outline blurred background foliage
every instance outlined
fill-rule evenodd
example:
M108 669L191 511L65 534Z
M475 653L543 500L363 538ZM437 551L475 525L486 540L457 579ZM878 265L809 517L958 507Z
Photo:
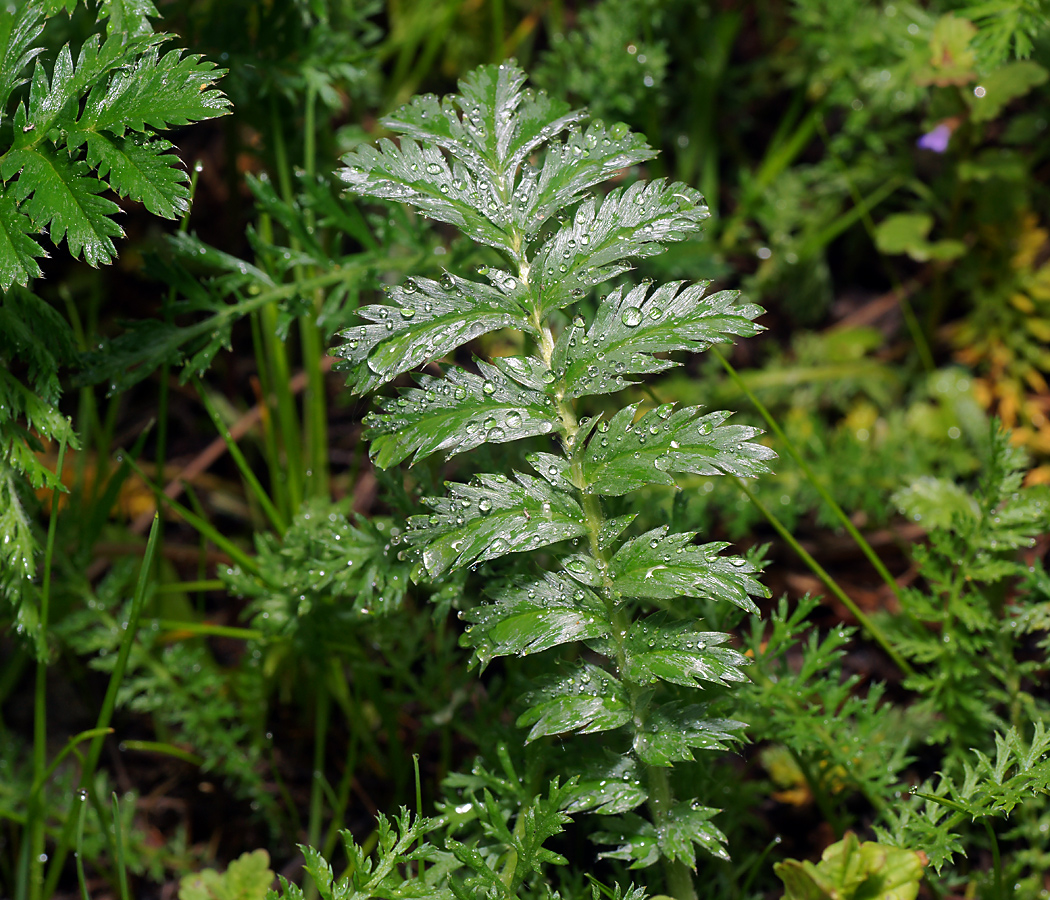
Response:
M529 680L528 663L495 671L482 688L466 668L451 611L474 603L462 577L421 589L388 541L404 514L448 473L423 464L408 478L372 470L359 442L364 406L341 390L324 350L360 305L407 270L433 277L490 263L489 253L395 207L359 206L343 197L332 174L343 151L386 135L378 119L419 91L446 94L471 67L515 55L538 87L642 133L661 154L643 173L699 186L714 214L703 237L640 263L631 278L690 278L741 289L766 309L764 334L734 355L739 384L710 358L670 372L636 398L736 409L739 420L763 424L742 385L769 408L823 484L897 571L911 566L908 550L936 511L890 498L923 477L972 484L988 451L988 416L998 416L1030 458L1023 484L1050 484L1050 4L1043 0L598 0L372 0L159 0L144 20L228 71L220 83L234 113L171 135L193 177L194 205L180 228L125 202L117 263L95 270L54 251L29 289L13 287L0 299L0 362L41 404L0 447L0 531L24 556L2 555L0 633L0 884L15 885L32 772L26 760L33 719L27 689L36 658L51 665L53 745L90 726L121 648L146 530L161 491L165 531L117 704L127 723L91 790L127 793L141 839L126 848L130 871L158 883L266 843L276 860L302 839L331 853L343 825L364 829L376 809L393 809L413 796L412 753L420 753L425 784L438 785L474 750L499 744L486 727ZM782 449L776 473L754 484L755 496L874 610L895 608L809 480ZM696 477L677 496L640 497L654 523L760 546L774 537L758 507L732 483ZM738 765L752 776L748 790L724 799L729 836L761 830L750 818L779 778L806 795L798 776L778 774L776 743ZM35 619L51 489L66 484L57 526L49 627ZM822 589L778 542L768 578L775 595ZM73 2L48 22L43 59L94 25ZM48 813L49 841L65 826L77 778L61 768ZM116 877L103 827L84 839L101 879ZM487 353L516 352L504 335L485 337ZM451 810L463 783L445 784ZM59 439L71 446L56 474ZM848 613L826 606L821 624Z

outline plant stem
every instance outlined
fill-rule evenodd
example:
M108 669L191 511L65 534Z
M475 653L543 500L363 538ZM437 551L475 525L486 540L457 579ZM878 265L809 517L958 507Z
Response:
M899 601L901 599L899 586L868 542L861 534L802 457L793 443L787 436L776 420L718 348L713 346L709 350L721 363L733 381L747 397L769 426L818 493L842 524L883 580L890 588Z
M647 780L649 791L649 799L648 803L654 824L658 829L668 816L673 805L668 768L659 766L647 766ZM681 861L673 861L665 857L662 861L666 880L666 887L669 894L677 900L698 900L692 875L688 867Z
M741 478L735 478L736 483L780 535L795 551L833 594L841 601L873 639L878 643L905 675L915 674L913 668L897 651L883 632L854 602L843 590L829 573L803 548L786 527L759 499Z
M124 633L95 727L101 730L109 728L117 699L117 694L125 672L146 596L159 534L160 517L155 515L146 546L135 590L131 602L127 621L123 627ZM54 892L66 857L76 824L76 818L71 813L67 818L47 874L42 896L50 897ZM101 731L92 740L83 763L78 787L85 790L91 784L101 755L105 735Z
M47 764L46 759L47 716L46 685L48 664L46 643L49 618L51 576L61 488L61 481L66 445L63 439L59 445L56 474L59 484L53 492L43 567L43 580L40 599L39 628L45 645L38 653L35 688L34 709L34 781L41 785L39 794L34 797L28 811L29 831L29 896L35 900L40 899L43 882L43 867L45 859L45 822L44 781Z

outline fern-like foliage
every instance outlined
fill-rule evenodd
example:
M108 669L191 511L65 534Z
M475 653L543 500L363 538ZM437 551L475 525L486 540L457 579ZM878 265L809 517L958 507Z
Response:
M576 662L555 666L528 697L518 724L529 727L528 740L572 733L606 733L610 778L591 772L575 793L571 808L618 814L599 837L616 847L607 854L642 867L662 858L671 870L693 865L697 846L724 856L721 833L709 822L715 810L671 797L666 767L732 740L741 723L708 717L696 691L741 680L745 658L727 645L727 635L703 631L698 616L701 600L722 600L754 613L752 596L764 594L751 562L722 554L725 544L698 544L694 533L629 532L634 516L607 519L603 500L653 485L672 485L682 473L757 475L774 454L753 440L757 430L725 423L728 414L664 405L642 413L635 403L611 415L585 416L582 397L615 394L644 375L677 365L669 351L701 351L714 343L757 334L760 309L702 284L620 286L606 293L589 321L582 301L591 289L630 270L630 259L651 256L699 231L708 212L699 193L682 183L638 182L596 195L594 188L654 153L623 125L608 126L544 94L523 89L526 75L512 62L480 68L461 80L459 96L418 96L383 122L401 137L348 153L340 176L351 193L405 203L499 252L504 264L480 269L477 280L447 273L438 280L416 277L390 289L390 302L361 308L364 324L342 332L351 388L364 393L450 353L486 332L514 328L535 348L531 354L477 361L473 370L446 363L367 417L374 461L380 466L532 438L550 440L549 448L528 456L534 472L501 471L449 486L447 496L425 500L432 512L412 517L402 541L430 577L519 553L531 554L537 563L531 574L491 585L491 603L469 611L466 639L482 666L495 656L537 654L559 645L576 644ZM538 566L540 548L552 567Z
M45 234L56 247L64 241L70 254L95 266L111 262L117 253L114 239L123 234L116 217L121 207L106 193L142 203L152 213L172 220L188 209L189 180L171 143L155 132L225 114L230 104L213 85L224 72L198 57L162 48L169 36L154 33L149 19L158 15L150 0L103 0L95 12L102 27L75 51L68 43L49 59L41 42L47 20L77 7L73 0L25 0L0 7L0 590L13 608L17 631L35 639L37 652L43 652L34 599L38 544L33 532L32 502L25 485L57 487L60 480L38 460L42 440L77 444L70 422L57 411L60 370L78 361L73 334L67 322L28 288L41 273L38 260L47 255L39 236Z
M879 830L883 838L899 846L922 847L937 872L957 854L966 855L959 832L969 824L985 818L1008 817L1014 810L1038 797L1050 794L1050 734L1041 720L1031 727L1032 738L1026 741L1016 729L996 734L994 757L975 750L964 763L959 778L943 773L937 779L928 781L912 792L913 797L907 804L886 812L887 825Z
M9 123L0 160L0 288L7 290L13 282L24 286L41 272L36 261L45 252L33 235L46 231L55 246L64 239L71 254L95 265L110 262L117 253L112 239L122 233L114 217L120 207L102 194L106 189L142 203L153 213L172 219L187 209L188 179L170 143L152 132L221 115L228 111L228 101L212 85L222 73L213 64L179 50L161 50L168 36L151 32L147 15L157 15L151 4L103 3L101 12L108 17L107 35L91 35L74 55L68 43L47 66L37 45L49 6L42 0L27 0L0 13L0 120Z
M1047 713L1046 702L1033 687L1046 676L1046 660L1017 653L1017 635L1026 631L1041 631L1038 620L1040 585L1019 553L1050 527L1050 493L1044 485L1022 486L1027 462L1024 452L1010 443L1009 434L993 423L989 437L987 457L977 489L972 493L950 481L928 478L919 480L894 496L903 513L931 527L929 547L916 547L914 555L925 584L910 588L902 594L907 615L890 623L898 648L923 668L904 682L921 697L920 707L937 716L926 740L945 744L949 759L961 763L969 749L985 746L991 733L1016 726L1019 714L1036 721Z

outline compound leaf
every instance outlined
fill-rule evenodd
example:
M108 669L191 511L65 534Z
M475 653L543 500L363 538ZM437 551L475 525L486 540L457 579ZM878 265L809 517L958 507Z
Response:
M645 773L631 754L620 755L607 751L601 758L579 767L582 773L573 793L573 799L566 808L567 813L590 811L600 815L613 815L629 812L645 801L649 795L641 783Z
M43 30L42 20L45 14L40 0L26 0L20 4L5 7L0 13L0 121L6 111L7 104L12 92L27 80L22 73L35 56L42 52L43 48L34 48L30 46Z
M747 658L733 649L721 646L730 638L727 634L695 631L692 621L669 621L663 616L657 615L634 621L629 628L624 642L625 658L622 674L631 681L642 684L653 683L658 679L690 687L696 687L699 680L723 685L747 680L739 669L748 663Z
M562 227L537 251L531 269L538 274L541 311L546 313L570 303L579 292L629 270L628 257L644 258L663 252L665 243L682 240L698 231L709 213L699 192L681 183L666 184L660 180L649 183L639 181L625 189L614 189L600 201L592 197L583 201L576 210L573 221Z
M615 729L629 721L631 714L629 699L622 683L605 670L586 662L576 667L571 673L549 679L537 690L525 698L531 707L516 720L519 727L532 726L527 738L530 742L543 736L573 732L585 734Z
M745 723L727 719L705 717L703 706L693 704L669 703L660 706L650 712L647 719L648 730L639 730L635 736L633 747L639 759L647 765L669 766L678 761L688 761L694 759L693 750L723 750L728 748L731 742L739 740L739 732L745 727Z
M382 414L368 416L366 438L371 439L370 453L376 465L385 468L397 464L411 455L414 462L436 452L443 452L446 458L468 451L484 443L501 443L550 433L561 426L551 398L545 394L520 387L491 365L478 360L479 376L458 368L451 368L442 379L423 375L419 387L403 390L397 399L380 400Z
M56 152L42 145L35 148L10 151L5 162L3 176L9 179L14 172L20 173L12 188L15 200L22 201L21 210L28 215L37 229L47 227L52 241L57 245L64 237L71 255L82 255L93 266L110 262L116 253L112 238L124 232L110 217L120 210L116 204L100 195L107 185L91 175L86 162L71 159L63 152Z
M15 283L25 287L32 278L40 277L41 271L35 258L47 256L38 243L28 235L35 231L32 221L18 209L17 203L5 192L0 188L0 290L6 291Z
M721 810L688 803L679 803L674 806L656 827L661 854L668 859L681 861L695 868L695 845L702 847L714 856L727 861L730 855L725 851L726 836L709 821Z
M116 73L105 90L93 89L76 124L81 131L107 130L121 137L128 129L141 132L148 128L160 130L228 114L230 110L230 101L212 85L226 72L198 55L183 56L184 50L173 49L161 55L157 46L151 46L131 64Z
M623 408L610 422L599 424L597 432L588 443L583 456L584 489L589 493L618 496L650 484L675 485L672 474L687 473L706 476L724 474L750 478L769 470L765 463L776 456L771 449L749 440L762 432L746 425L721 425L731 414L722 411L701 415L701 407L688 407L674 411L674 404L667 404L648 411L638 422L633 421L637 408L637 404Z
M449 484L449 497L426 501L435 511L433 515L412 517L409 521L411 529L405 536L406 543L425 545L421 555L427 571L433 578L448 570L500 557L509 553L533 549L585 534L586 526L582 510L571 496L555 489L542 480L516 472L514 482L502 475L479 475L475 484Z
M551 143L538 170L524 168L513 198L516 209L514 217L526 234L536 233L551 216L579 201L589 188L608 179L618 170L652 158L656 155L641 135L631 132L625 124L619 122L607 130L601 119L594 119L584 131L573 129L564 143Z
M97 168L100 177L108 180L110 187L121 196L141 202L151 213L170 219L177 218L189 208L188 178L177 156L167 153L173 146L170 142L159 138L149 141L139 136L121 138L99 133L86 133L87 163Z
M757 568L742 557L720 557L717 553L727 545L723 543L692 544L695 532L669 534L665 525L625 542L609 562L609 574L614 591L624 596L671 600L681 597L707 598L728 601L749 612L759 612L749 595L767 596L766 589L751 577Z
M405 285L393 288L390 293L399 306L373 305L361 308L357 313L370 324L350 328L340 334L347 342L336 352L354 364L348 380L355 391L364 392L422 364L439 358L484 333L508 327L530 330L521 307L505 291L445 273L441 282L415 277L408 280Z
M608 636L610 628L603 602L592 592L557 574L545 572L540 580L523 585L501 586L493 592L495 602L477 607L464 613L463 618L473 623L464 637L464 642L475 647L475 657L484 665L493 657L513 654L524 655L543 651L559 644Z
M159 18L159 13L151 0L102 0L98 18L109 18L107 26L109 35L120 35L134 37L151 34L153 30L148 18Z
M552 368L563 382L566 397L615 392L630 384L629 376L663 371L679 364L670 359L658 358L652 354L676 350L700 351L730 336L753 336L761 330L752 320L763 312L758 306L738 303L737 292L721 292L705 297L707 283L698 283L682 289L683 281L663 284L646 297L650 286L643 284L626 292L619 286L603 299L590 329L584 329L582 319L561 333L552 355Z

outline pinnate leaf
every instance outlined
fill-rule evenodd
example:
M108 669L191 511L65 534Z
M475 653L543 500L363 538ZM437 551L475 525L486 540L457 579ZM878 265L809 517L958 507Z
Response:
M44 15L43 4L38 0L25 0L21 3L5 7L0 13L0 121L6 111L8 101L13 91L26 80L23 74L30 61L44 49L30 46L43 30L42 22Z
M211 88L225 72L197 55L183 56L183 50L173 49L161 55L157 46L153 45L130 65L124 67L114 75L105 90L97 89L92 91L77 122L77 127L82 131L105 130L122 137L128 129L141 132L151 129L159 130L229 114L231 102L219 91Z
M573 813L588 810L600 815L614 815L628 812L644 802L648 795L642 783L644 773L635 758L628 754L622 755L606 752L601 758L580 767L583 771L573 793L573 800L566 808L566 812Z
M669 766L678 761L688 761L694 759L693 750L725 750L734 741L738 740L745 723L728 719L706 717L703 705L676 703L664 704L650 711L647 718L647 726L635 734L633 748L639 759L647 765Z
M445 273L441 282L416 277L391 290L391 295L398 305L373 305L361 308L357 313L370 324L353 327L341 333L346 342L337 352L352 363L350 383L355 391L364 392L422 364L437 359L484 333L508 327L531 331L521 307L505 291Z
M475 647L475 656L484 666L492 657L513 654L523 655L540 652L558 644L607 636L609 627L603 602L597 595L560 575L546 572L540 580L517 586L504 585L494 591L495 602L465 612L462 617L472 623L464 637L464 642Z
M56 152L42 145L34 149L12 150L5 159L2 175L9 179L16 171L20 176L11 188L15 199L22 202L21 210L27 214L37 228L48 227L51 239L56 245L64 238L73 257L83 255L88 263L95 266L110 262L117 252L111 238L123 234L122 229L109 217L120 210L116 204L100 195L107 185L90 174L87 164L82 161L72 160L63 152Z
M526 234L535 233L555 213L572 205L582 199L588 189L608 179L618 170L652 158L656 155L641 135L631 132L625 124L619 122L607 129L601 119L595 119L583 130L573 129L563 143L553 142L544 156L538 170L523 167L523 172L514 194L515 218Z
M545 92L521 91L526 73L511 63L478 67L459 82L461 95L448 95L440 102L432 95L419 96L382 121L386 127L419 140L437 144L470 168L476 177L487 182L494 188L506 187L506 179L534 149L585 115L582 111L573 111L563 100L550 98Z
M30 279L39 277L41 271L35 259L46 255L37 242L29 236L35 229L31 220L19 210L16 201L0 187L0 290L7 291L13 283L26 287Z
M538 274L540 306L544 313L567 305L580 292L629 270L628 257L644 258L661 253L667 243L684 239L698 231L709 213L699 192L680 183L667 184L659 180L650 183L638 182L625 189L615 189L599 201L592 197L584 200L578 207L571 222L559 229L537 252L532 262L532 270Z
M457 368L450 369L442 379L423 375L419 387L403 390L397 399L380 400L382 413L366 418L369 429L364 437L371 439L370 453L376 465L386 468L411 456L413 462L440 451L447 458L471 450L484 443L501 443L550 433L560 426L551 398L546 394L520 387L491 365L478 361L479 375Z
M148 19L158 17L159 13L151 0L101 0L99 18L109 18L108 27L109 33L115 35L138 36L152 33L152 28Z
M559 336L552 358L552 368L564 385L565 396L574 398L591 394L612 393L630 384L630 376L663 371L679 364L670 359L658 358L653 354L676 350L699 351L733 336L752 336L762 330L752 320L763 312L758 306L739 302L736 292L720 292L706 297L707 282L682 288L683 281L664 284L651 292L645 283L628 291L619 286L602 300L596 318L588 329L579 318Z
M609 573L614 591L624 596L669 600L685 597L708 598L728 601L751 613L759 612L749 595L767 596L766 589L751 577L757 569L741 557L722 557L717 554L727 545L723 543L692 544L695 533L667 534L667 526L662 526L626 542L617 552L609 563Z
M451 165L436 146L418 143L409 138L403 138L399 146L388 139L381 140L378 149L363 144L342 158L346 166L337 173L349 193L410 204L428 217L454 225L477 241L511 253L515 250L505 205L500 203L495 189L486 181L481 180L457 159Z
M661 854L668 859L681 861L695 868L695 844L721 859L728 860L730 855L725 851L726 836L709 821L721 810L688 803L678 803L668 813L665 819L656 826Z
M688 687L697 687L697 682L706 681L722 685L747 680L739 669L748 663L747 658L733 649L723 646L730 636L719 632L698 632L693 626L693 621L670 621L664 616L660 614L634 621L625 637L625 660L622 675L631 681L642 684L653 683L658 679Z
M434 511L434 515L413 517L408 521L412 529L403 537L408 544L423 545L422 559L428 573L434 578L448 570L501 557L509 553L534 549L585 534L586 526L582 510L571 496L555 489L542 480L516 472L513 481L502 475L480 475L475 484L449 484L449 497L427 500Z
M719 475L727 474L739 477L752 477L768 471L766 461L775 457L773 450L749 440L760 433L759 429L740 425L721 425L731 414L722 411L701 415L701 407L688 407L675 411L673 403L657 407L635 422L637 404L623 408L609 423L600 423L583 456L584 488L588 493L618 496L650 484L675 485L673 474Z
M531 707L516 720L519 726L532 726L526 741L533 741L543 736L573 732L584 734L611 730L628 722L631 715L629 699L623 684L607 671L586 662L576 667L571 673L548 679L538 690L525 697Z
M177 218L189 208L188 178L177 156L167 153L174 145L160 138L149 141L139 136L121 138L99 133L88 133L84 136L87 147L87 162L97 169L99 177L108 180L110 187L121 196L140 202L152 213L170 219Z

